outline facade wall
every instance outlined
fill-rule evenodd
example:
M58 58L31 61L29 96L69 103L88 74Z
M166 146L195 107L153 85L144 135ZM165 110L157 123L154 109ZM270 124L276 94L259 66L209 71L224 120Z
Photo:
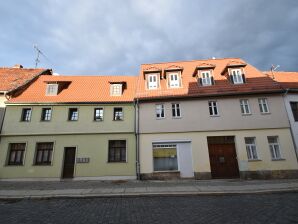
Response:
M240 172L251 171L263 171L286 170L297 170L298 166L292 141L289 128L282 128L280 129L245 130L229 131L197 132L162 133L148 134L140 134L140 154L141 174L149 174L153 172L153 164L152 143L159 142L173 142L190 141L191 145L193 162L193 171L199 173L211 173L209 158L207 136L235 136L235 144L239 168ZM273 161L271 158L267 137L268 136L278 136L282 157L285 160ZM248 161L244 139L244 137L255 137L256 139L257 150L260 161Z
M5 107L5 103L4 102L8 100L5 98L3 93L0 93L0 107Z
M77 147L76 158L90 158L90 163L75 163L74 178L89 179L95 179L99 178L103 179L120 178L120 179L135 178L136 174L136 170L135 166L136 162L136 150L135 135L132 133L123 134L110 134L66 135L32 136L24 136L2 137L0 147L0 179L47 178L52 178L57 179L61 178L63 165L64 147ZM108 140L126 140L127 148L127 162L125 163L120 162L108 163ZM52 165L34 165L34 160L37 142L54 142L54 148L52 161ZM23 142L27 143L24 159L24 166L15 166L7 165L7 160L9 143L16 143L19 142Z
M246 129L255 129L274 128L289 127L286 110L285 110L282 96L239 96L232 98L215 98L205 99L173 101L150 103L141 103L139 106L140 133L171 132L207 131L231 130ZM216 100L218 104L219 116L212 117L209 115L208 100ZM258 98L263 98L267 98L270 111L268 114L261 114L259 109ZM251 115L242 115L240 108L240 99L248 99L250 105ZM155 105L163 103L165 107L165 119L156 119L155 112ZM181 118L172 118L171 103L180 103L181 113Z

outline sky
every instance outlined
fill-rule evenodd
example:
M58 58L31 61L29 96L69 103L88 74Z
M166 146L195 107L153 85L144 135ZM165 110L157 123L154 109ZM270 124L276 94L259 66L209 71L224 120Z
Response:
M36 52L34 44L42 51L38 67L51 68L56 73L67 75L137 75L141 64L159 62L230 57L239 57L261 70L269 70L272 64L281 66L277 70L284 71L298 71L298 0L41 0L11 0L0 2L0 67L7 67L20 63L25 67L35 67Z

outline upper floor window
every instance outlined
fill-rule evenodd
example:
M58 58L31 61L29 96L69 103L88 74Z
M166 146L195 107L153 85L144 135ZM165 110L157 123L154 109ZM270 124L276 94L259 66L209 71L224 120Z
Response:
M159 77L158 79L159 75L157 74L148 74L147 77L147 83L148 89L157 89L158 87L159 81Z
M103 108L95 108L94 111L94 121L102 121L103 119Z
M157 104L156 107L156 118L164 118L165 116L164 105L162 104Z
M46 95L53 95L53 96L58 94L58 84L47 84L46 93Z
M177 117L181 117L180 106L180 104L178 103L173 103L172 106L172 117L177 118Z
M172 88L179 88L180 86L181 81L180 80L180 74L176 73L169 73L169 79L168 77L169 81L169 87Z
M217 101L210 101L208 102L209 106L209 114L212 116L217 116L219 115Z
M123 120L123 109L119 107L115 107L117 108L114 108L114 119L115 121L119 120Z
M291 108L293 115L295 121L298 121L298 102L290 102Z
M122 84L111 84L111 88L110 86L111 90L109 91L111 91L111 95L114 96L121 96L122 94Z
M53 142L45 142L41 143L37 143L36 146L36 152L35 161L35 165L50 165L52 161L53 144Z
M213 85L213 78L211 74L211 71L201 71L200 74L200 84L203 86L208 86Z
M28 122L31 120L31 115L32 109L30 108L23 108L22 110L21 121Z
M280 148L278 140L278 137L276 136L269 136L267 137L270 151L272 159L274 160L279 159L281 159L281 155Z
M244 76L242 74L242 70L240 69L231 69L230 74L232 83L235 84L240 84L244 83Z
M69 108L68 120L71 121L77 121L78 119L79 111L78 113L78 108Z
M249 103L248 99L241 99L240 102L241 113L245 115L250 114L251 114Z
M24 154L26 145L26 143L10 143L9 146L8 163L8 165L23 165Z
M51 120L52 110L51 108L42 108L41 121L49 121Z
M257 150L256 148L255 137L245 137L245 141L247 154L248 160L254 160L258 159Z
M269 113L269 110L267 98L259 98L258 100L260 111L260 112L264 114L265 113Z

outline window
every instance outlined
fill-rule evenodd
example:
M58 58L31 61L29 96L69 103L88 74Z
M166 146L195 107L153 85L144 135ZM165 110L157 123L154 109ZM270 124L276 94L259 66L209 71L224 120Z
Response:
M158 75L156 74L150 74L152 75L148 75L148 89L157 89L158 87Z
M43 143L37 143L36 146L36 150L35 165L50 165L52 160L53 144L53 142L45 142Z
M180 104L178 103L173 103L172 106L172 117L181 117L180 108Z
M295 121L298 121L298 102L290 102L291 107L293 115Z
M269 147L272 159L275 160L281 159L280 147L278 141L278 137L276 136L268 136L267 139L268 139Z
M114 96L121 96L122 94L122 84L111 84L111 95Z
M178 170L177 153L177 148L175 144L154 144L153 147L153 159L154 171L173 171Z
M77 121L78 119L78 108L69 108L68 120L71 121Z
M58 84L47 84L46 93L46 95L50 95L54 96L58 94Z
M258 158L256 147L255 141L255 137L245 137L245 141L247 154L248 160L257 160Z
M201 71L200 75L201 75L200 81L202 86L208 86L213 85L213 77L211 76L211 72L209 71Z
M102 121L103 119L103 108L95 108L94 111L94 121Z
M42 108L41 121L49 121L51 120L52 110L51 108Z
M114 119L115 121L122 120L123 120L123 109L121 108L114 108Z
M9 146L9 152L8 161L8 165L23 165L24 154L26 145L26 143L10 143Z
M109 140L109 147L108 158L108 162L126 162L126 140Z
M180 77L178 73L170 73L169 76L169 87L172 88L176 88L180 87Z
M217 116L219 115L218 110L217 102L215 101L210 101L208 102L209 104L209 114L212 116Z
M262 98L258 99L258 101L261 114L262 113L269 113L269 110L268 103L266 98Z
M157 104L156 107L156 118L164 118L165 116L164 105L162 104Z
M32 109L30 108L23 108L22 111L21 121L28 122L31 120L31 115Z
M249 103L248 99L241 99L240 102L241 113L245 115L247 114L251 114Z
M232 69L231 72L231 78L233 83L236 84L240 84L244 83L243 77L242 74L241 69Z

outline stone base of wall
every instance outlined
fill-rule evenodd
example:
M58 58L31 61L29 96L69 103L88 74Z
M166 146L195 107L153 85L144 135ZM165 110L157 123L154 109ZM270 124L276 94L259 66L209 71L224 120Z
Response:
M194 175L195 175L195 179L201 180L205 180L212 179L211 172L195 172Z
M140 174L141 181L142 180L166 180L179 179L180 177L180 172L178 171L176 172L162 172L150 173L146 173Z
M298 170L274 170L270 171L266 170L262 170L258 171L240 171L240 178L243 179L285 179L298 178Z

